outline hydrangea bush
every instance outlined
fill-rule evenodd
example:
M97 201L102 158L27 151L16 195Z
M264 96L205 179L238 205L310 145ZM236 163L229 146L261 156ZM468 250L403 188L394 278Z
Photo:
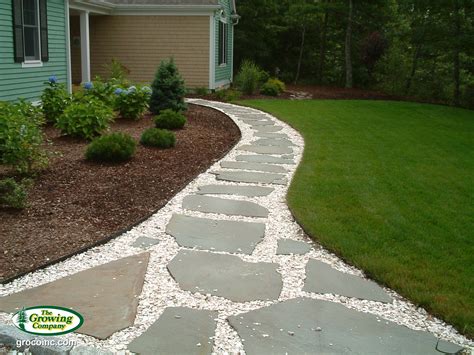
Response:
M144 113L148 107L148 103L150 98L151 90L148 86L138 87L140 86L131 86L125 90L120 88L116 88L114 92L116 96L115 107L123 118L132 119L139 119Z
M58 117L62 114L64 110L70 102L71 98L64 84L60 83L55 75L52 75L45 84L48 86L44 90L41 96L42 106L42 110L47 122L55 123Z

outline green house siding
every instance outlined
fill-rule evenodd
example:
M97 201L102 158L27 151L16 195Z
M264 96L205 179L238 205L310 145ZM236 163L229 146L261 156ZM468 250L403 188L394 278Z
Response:
M7 101L11 101L22 98L33 101L38 100L44 85L43 83L53 74L57 76L60 82L66 83L67 75L67 66L66 33L65 0L47 0L48 28L49 50L49 61L43 63L43 67L27 68L22 68L22 64L14 62L13 36L12 13L12 0L2 0L0 3L0 100Z
M220 4L224 7L227 19L228 27L228 36L227 40L228 52L228 64L220 66L218 63L219 53L219 35L218 37L219 29L219 16L215 16L215 49L216 47L215 56L215 83L218 84L227 81L229 82L232 81L233 55L233 35L234 27L230 16L232 12L231 0L220 0Z

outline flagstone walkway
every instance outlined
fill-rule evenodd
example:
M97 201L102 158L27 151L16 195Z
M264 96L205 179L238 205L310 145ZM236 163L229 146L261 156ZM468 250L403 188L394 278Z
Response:
M286 206L285 198L289 183L301 158L304 142L298 133L273 117L258 110L202 100L188 101L222 110L238 124L242 132L241 142L223 159L197 178L151 218L114 240L45 269L33 273L0 287L0 342L8 343L27 335L11 328L10 314L24 306L53 305L71 308L84 315L85 323L76 333L64 336L78 341L79 346L60 352L74 354L125 352L145 354L199 354L244 352L248 354L357 353L384 353L437 354L436 348L448 354L462 349L456 344L473 345L449 326L418 309L395 293L363 277L361 272L349 266L306 238Z

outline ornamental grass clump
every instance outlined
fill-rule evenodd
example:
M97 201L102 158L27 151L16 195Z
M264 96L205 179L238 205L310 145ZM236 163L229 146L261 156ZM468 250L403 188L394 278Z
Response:
M135 120L141 118L147 109L151 93L151 89L147 86L139 87L141 86L130 86L128 89L124 90L120 88L116 88L114 92L116 96L115 103L115 107L119 112L121 117L128 119L133 119Z
M81 96L77 96L65 110L63 114L59 117L55 125L64 134L75 137L84 138L90 140L106 131L113 120L114 116L113 110L105 103L93 97Z
M71 98L70 94L68 93L64 84L58 82L57 76L53 75L44 83L48 86L43 90L42 96L41 94L42 110L43 114L47 122L55 123L57 119L63 112L70 102Z
M162 111L168 109L178 112L185 111L187 107L184 101L184 98L186 94L185 84L172 58L168 61L162 61L156 73L155 78L152 84L152 92L150 100L150 111L156 115Z
M17 103L0 102L0 112L1 116L0 123L0 164L6 165L14 169L19 173L28 175L47 166L48 162L46 151L42 148L44 140L41 126L44 122L40 109L25 101L21 101Z
M184 115L178 112L168 109L163 111L157 116L155 116L154 121L156 128L167 129L173 130L174 129L179 129L183 128L187 121Z
M124 133L114 133L102 136L95 139L89 144L86 150L85 156L87 160L98 162L115 163L123 162L129 160L134 155L136 148L136 142L131 136Z
M258 92L262 84L268 80L269 75L264 71L256 64L249 60L244 60L241 65L239 72L236 76L235 81L236 87L246 95L252 95Z
M160 148L170 148L175 146L176 142L176 138L174 133L170 131L165 129L153 128L149 128L143 132L142 137L141 135L140 143L146 146Z

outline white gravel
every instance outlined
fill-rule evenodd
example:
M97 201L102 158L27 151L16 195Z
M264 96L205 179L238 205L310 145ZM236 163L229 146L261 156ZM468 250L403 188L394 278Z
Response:
M78 345L86 345L113 351L124 350L131 341L143 333L151 324L157 320L166 307L179 306L218 311L217 326L214 342L214 352L219 354L243 352L243 343L228 323L226 317L298 297L308 297L336 302L356 310L374 314L383 320L395 322L413 329L428 331L445 340L469 347L474 347L474 342L459 334L454 328L417 307L390 289L385 290L395 299L391 305L328 294L313 294L302 291L307 261L311 258L323 261L343 272L363 276L363 272L346 264L336 256L307 238L288 210L285 198L288 186L270 185L276 190L268 196L251 198L235 196L217 195L222 198L253 201L269 209L270 213L268 219L201 213L182 209L181 204L185 196L197 192L199 186L216 183L230 185L235 183L218 181L212 171L225 170L217 162L204 173L197 177L154 215L136 227L104 245L96 247L42 270L31 273L0 287L0 296L4 296L29 288L44 284L89 268L131 255L142 253L142 249L131 247L135 239L141 236L160 239L160 243L148 249L151 254L142 294L137 296L140 300L134 325L116 333L106 340L101 341L89 336L78 334L69 334L64 336L78 341ZM182 213L198 217L233 220L266 222L266 232L263 240L251 255L238 254L244 261L255 262L264 261L278 263L283 280L283 289L278 300L266 302L260 301L238 303L219 297L181 291L167 270L166 265L182 249L173 238L165 233L165 228L173 213ZM250 153L236 150L239 146L258 139L249 125L238 119L240 113L262 114L260 111L233 105L199 100L188 101L213 107L229 115L240 128L243 138L222 160L233 161L237 155ZM307 255L276 255L277 242L280 237L303 241L313 244L313 248ZM264 114L270 119L278 122L283 128L279 133L286 134L294 144L294 159L298 164L302 156L304 141L297 131L272 116ZM11 315L0 312L0 323L11 324ZM292 178L297 165L283 165L288 171L288 180Z

